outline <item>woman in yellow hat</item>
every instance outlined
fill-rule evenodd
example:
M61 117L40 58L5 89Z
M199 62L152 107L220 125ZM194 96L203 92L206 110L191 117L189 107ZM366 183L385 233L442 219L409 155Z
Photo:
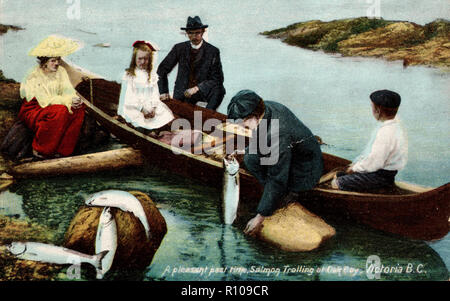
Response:
M34 156L49 158L49 157L68 156L72 154L76 145L84 118L84 107L69 79L67 72L60 64L60 58L76 51L81 46L76 42L67 38L55 36L50 36L30 51L29 55L37 57L39 64L31 70L22 82L20 88L20 95L24 100L19 113L19 117L34 134L32 145Z

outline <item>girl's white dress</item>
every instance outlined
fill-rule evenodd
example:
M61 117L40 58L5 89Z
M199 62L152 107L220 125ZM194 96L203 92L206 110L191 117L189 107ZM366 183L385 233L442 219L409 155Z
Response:
M120 97L118 109L118 115L122 116L127 122L132 124L135 127L140 127L148 129L153 129L160 128L174 119L174 117L170 109L159 99L158 80L158 75L152 71L150 82L148 79L148 74L145 70L137 69L135 71L135 76L131 76L125 72L122 77L122 81ZM155 110L155 116L152 118L145 119L142 110L143 108L149 111Z

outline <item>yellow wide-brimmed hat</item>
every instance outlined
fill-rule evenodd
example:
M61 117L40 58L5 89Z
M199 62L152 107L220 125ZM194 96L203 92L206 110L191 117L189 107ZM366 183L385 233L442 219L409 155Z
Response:
M27 55L41 57L39 56L48 57L63 57L73 53L82 47L82 43L78 41L63 36L55 35L51 35L42 41L34 48Z

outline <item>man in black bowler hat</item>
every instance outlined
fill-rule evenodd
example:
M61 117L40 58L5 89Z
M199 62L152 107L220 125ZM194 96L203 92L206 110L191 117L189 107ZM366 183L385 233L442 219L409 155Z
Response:
M204 25L199 17L188 17L186 27L180 28L186 31L189 41L176 44L161 63L158 68L157 72L159 76L159 90L162 100L169 98L168 75L178 63L178 70L173 93L173 98L193 104L202 103L206 103L206 108L216 110L223 100L225 93L225 89L223 85L224 78L222 68L219 49L203 40L203 35L208 25Z

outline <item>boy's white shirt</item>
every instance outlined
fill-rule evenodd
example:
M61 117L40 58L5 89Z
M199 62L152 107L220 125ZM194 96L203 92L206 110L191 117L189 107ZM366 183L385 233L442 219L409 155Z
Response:
M374 172L381 169L390 170L401 170L406 165L408 153L408 144L406 134L397 118L382 122L379 126L374 137L373 142L370 141L366 152L361 155L352 166L352 170L356 172Z

